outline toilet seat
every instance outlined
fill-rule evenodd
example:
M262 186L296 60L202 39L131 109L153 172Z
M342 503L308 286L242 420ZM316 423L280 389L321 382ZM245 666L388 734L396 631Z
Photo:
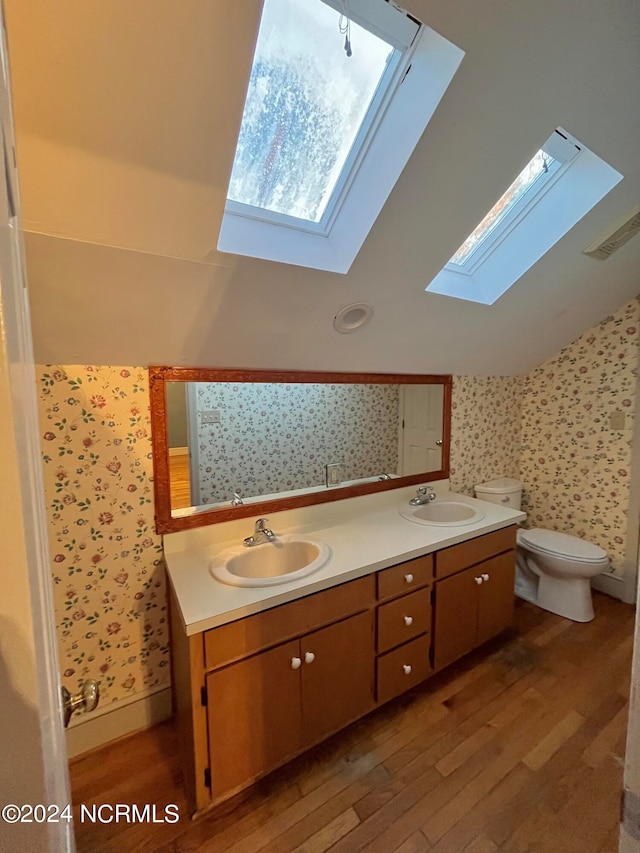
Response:
M574 561L589 564L608 563L608 554L602 548L571 535L539 528L527 530L519 530L517 534L518 544L522 545L534 552L538 552L542 554L560 557L570 562Z

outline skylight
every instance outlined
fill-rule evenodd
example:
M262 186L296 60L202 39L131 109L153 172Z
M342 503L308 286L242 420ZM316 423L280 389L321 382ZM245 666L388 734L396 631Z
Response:
M358 134L370 123L375 106L390 81L392 68L401 54L389 44L352 21L347 29L346 18L319 0L266 0L259 33L228 194L230 200L267 211L272 211L316 223L321 220Z
M463 51L388 0L265 0L218 244L221 251L343 273L347 272L462 60Z
M532 158L515 180L450 259L449 263L461 266L465 264L515 206L523 201L541 187L543 180L551 176L561 164L541 149Z
M491 305L503 294L624 177L560 127L551 135L427 287L427 291L487 305Z

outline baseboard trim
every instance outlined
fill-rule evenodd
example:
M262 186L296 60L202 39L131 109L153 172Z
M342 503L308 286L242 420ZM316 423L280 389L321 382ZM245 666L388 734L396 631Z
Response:
M624 601L624 583L622 577L608 573L602 573L594 578L591 582L592 588L618 599Z
M140 693L130 698L101 707L90 714L81 715L66 731L67 757L70 759L131 733L149 727L170 717L172 712L171 687L164 686Z

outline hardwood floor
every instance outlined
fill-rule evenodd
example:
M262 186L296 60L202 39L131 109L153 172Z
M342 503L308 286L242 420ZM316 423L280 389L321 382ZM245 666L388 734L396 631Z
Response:
M463 853L526 853L611 853L616 852L634 621L634 608L595 593L596 620L586 625L573 623L521 602L516 608L515 627L509 635L484 647L403 697L383 707L196 822L191 822L182 791L175 735L169 722L75 760L70 767L74 803L156 803L159 817L167 803L178 804L181 818L178 824L76 823L78 851L142 851L218 853L320 853L329 849L334 853Z
M192 506L190 487L189 458L188 453L172 455L169 458L169 468L171 503L171 507L175 510Z

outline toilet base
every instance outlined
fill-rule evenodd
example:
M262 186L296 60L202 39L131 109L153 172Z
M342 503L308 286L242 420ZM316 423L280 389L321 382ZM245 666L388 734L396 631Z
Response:
M515 596L521 599L538 606L537 596L532 594L527 590L520 588L519 589L516 585L515 590Z
M594 619L594 614L591 593L590 577L579 577L573 576L563 577L543 571L535 561L541 557L531 554L521 547L517 549L516 560L515 595L550 612L577 622L588 622ZM608 560L601 565L594 566L598 574L608 566ZM547 570L554 567L547 565Z
M575 578L565 579L542 574L539 578L537 599L534 603L548 611L577 622L588 622L594 619L594 612L592 602L590 580L586 578Z

